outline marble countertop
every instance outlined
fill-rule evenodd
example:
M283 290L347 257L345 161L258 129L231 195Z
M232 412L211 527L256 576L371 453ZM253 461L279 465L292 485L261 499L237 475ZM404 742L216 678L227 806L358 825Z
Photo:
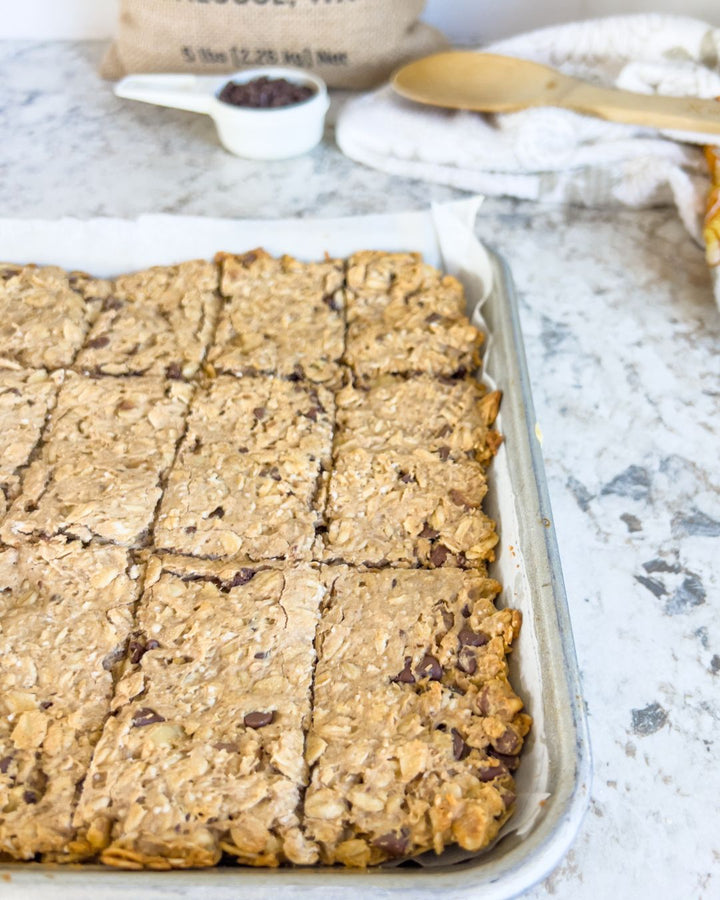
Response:
M517 286L525 341L587 707L594 758L594 782L590 808L573 846L555 872L525 896L569 898L719 897L720 891L720 584L720 318L702 256L670 208L637 212L548 207L495 199L482 206L476 232L508 259ZM232 217L331 216L425 208L429 201L460 198L460 191L384 175L351 163L336 150L330 127L323 146L299 160L257 164L236 159L219 149L211 122L205 117L116 100L95 72L103 47L95 43L32 43L0 42L1 215L28 218L132 216L155 212Z

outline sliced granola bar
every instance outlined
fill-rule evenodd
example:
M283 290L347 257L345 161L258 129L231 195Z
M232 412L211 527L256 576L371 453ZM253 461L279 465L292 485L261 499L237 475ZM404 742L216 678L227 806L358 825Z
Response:
M156 267L118 278L112 285L112 292L105 300L100 313L77 359L77 366L86 372L116 375L131 374L155 374L178 378L193 376L202 361L214 329L220 302L217 291L218 277L217 267L200 259L173 266Z
M530 720L508 682L506 656L521 624L519 612L495 609L493 601L500 585L475 573L453 569L434 571L407 570L361 571L336 567L326 572L333 589L318 630L318 653L312 722L306 745L312 778L303 803L306 834L319 845L321 862L364 866L433 849L439 853L452 842L474 852L490 843L513 809L515 797L512 775Z
M339 364L344 348L343 283L343 263L334 259L319 263L303 263L287 255L276 260L261 249L238 256L221 253L216 258L221 267L221 291L228 299L220 319L214 346L209 355L209 361L218 371L239 374L272 374L326 383L334 382L339 376Z
M0 550L0 799L0 853L19 859L31 859L40 853L45 858L64 860L74 857L70 846L74 838L71 818L93 750L109 712L113 685L113 668L124 653L125 642L132 627L132 607L137 595L137 569L130 565L126 550L109 546L84 547L80 542L59 539Z
M232 376L219 376L197 395L192 405L187 431L168 482L154 533L157 547L200 556L229 556L241 553L255 559L282 557L308 559L322 512L320 501L321 487L330 462L334 398L325 387L267 377L237 379Z
M374 452L391 449L408 452L423 449L437 454L441 460L470 457L488 464L502 439L491 428L498 411L500 396L498 391L489 392L475 379L451 379L441 380L423 376L407 379L385 376L361 388L346 385L337 395L337 423L336 446L347 449L358 448Z
M39 440L49 411L54 405L62 373L49 374L44 370L0 369L0 516L5 512L7 503L18 494L20 482L20 471L29 461L32 452Z
M86 540L97 537L126 546L136 546L141 543L150 524L161 490L161 479L173 460L177 442L182 432L191 386L185 383L153 377L93 379L67 371L40 453L26 471L21 493L8 512L3 528L4 539L13 544L23 536L49 536L63 533Z
M387 254L366 251L350 258L347 271L347 289L348 327L345 358L357 379L364 381L385 374L403 374L426 373L438 376L451 376L471 370L477 365L483 336L467 319L465 296L460 282L423 263L417 254Z
M307 782L307 768L303 758L305 734L310 718L310 684L315 655L313 641L324 589L318 570L307 566L257 567L155 557L149 561L146 588L139 606L133 656L115 694L113 709L95 753L74 822L82 835L78 852L99 856L107 864L131 868L205 867L217 863L223 851L250 865L276 865L281 862L313 863L318 853L301 833L298 812L300 795Z
M441 459L438 454L428 450L409 452L383 451L372 453L362 449L340 447L330 479L326 515L328 530L325 540L325 558L355 564L377 565L403 563L433 567L446 565L477 566L494 559L494 546L498 542L494 524L480 508L488 487L480 463L466 459Z
M108 289L108 283L97 281L81 273L69 273L57 267L22 266L0 263L0 366L57 369L71 364Z

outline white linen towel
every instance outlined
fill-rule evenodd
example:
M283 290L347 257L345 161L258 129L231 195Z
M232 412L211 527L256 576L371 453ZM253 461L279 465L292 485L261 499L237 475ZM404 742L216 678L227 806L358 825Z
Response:
M719 138L618 124L556 108L537 108L509 114L489 115L432 108L401 99L387 86L349 101L340 112L335 133L341 150L353 159L386 172L438 182L478 193L593 206L645 207L674 203L687 229L701 243L703 218L710 182L700 144L720 143ZM546 28L488 45L481 50L537 61L595 83L646 93L709 98L720 97L720 30L689 17L661 14L642 14L610 17Z

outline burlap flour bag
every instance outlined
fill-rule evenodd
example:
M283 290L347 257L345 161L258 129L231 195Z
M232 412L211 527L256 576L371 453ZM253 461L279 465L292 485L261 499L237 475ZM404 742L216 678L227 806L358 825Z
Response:
M251 0L120 0L120 16L117 36L102 65L101 73L109 79L136 72L175 72L224 73L259 65L287 65L310 69L322 77L329 86L360 89L371 87L384 80L399 63L440 50L446 42L437 31L418 21L424 7L423 0Z

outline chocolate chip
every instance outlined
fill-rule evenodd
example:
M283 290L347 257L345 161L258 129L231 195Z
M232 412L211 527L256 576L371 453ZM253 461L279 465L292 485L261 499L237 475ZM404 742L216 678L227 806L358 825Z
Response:
M182 379L183 375L181 367L178 363L170 363L166 368L166 375L169 379L178 380Z
M462 609L461 611L462 615L466 618L470 618L471 612L470 608L468 604L465 604Z
M118 298L114 297L109 297L104 300L103 306L103 311L116 311L124 307L124 302Z
M458 634L458 638L461 646L469 646L478 647L486 645L490 640L490 636L483 632L475 632L469 625L465 625Z
M449 554L449 549L442 544L436 544L432 549L429 555L429 560L433 565L438 567L444 564Z
M217 506L213 511L208 514L208 518L215 518L222 519L225 514L224 508L221 506Z
M249 251L244 254L238 256L237 259L243 266L248 266L257 260L258 256L257 251Z
M416 482L415 477L410 473L402 472L402 470L399 474L399 480L404 483Z
M440 428L436 434L437 437L445 437L453 432L453 428L448 422Z
M459 655L458 664L458 668L463 672L469 675L475 674L477 667L477 661L475 655L470 651L464 648Z
M506 770L513 772L518 768L520 760L518 756L504 754L493 750L492 755Z
M304 370L300 364L296 363L293 367L293 372L288 376L288 380L292 382L296 383L304 379Z
M317 93L313 85L301 84L282 78L272 78L265 76L260 76L247 82L241 83L230 81L225 84L217 96L220 101L235 106L266 109L290 106L306 101Z
M87 348L98 349L108 346L110 342L110 337L106 335L102 335L87 341Z
M23 794L23 799L25 803L30 804L36 804L38 799L37 794L33 791L25 791Z
M246 728L259 729L268 725L274 721L274 711L263 712L261 711L255 711L245 715L243 720Z
M39 705L42 710L46 710L53 706L53 701L42 701Z
M123 411L128 411L135 408L135 404L130 399L124 399L117 404L117 409Z
M12 762L13 757L8 755L0 759L0 774L6 774Z
M403 670L396 675L392 680L392 682L396 682L410 684L415 684L415 678L412 673L411 667L412 661L412 657L408 656L404 660L405 664Z
M403 828L398 832L389 832L379 836L372 841L374 846L384 851L391 857L398 857L406 854L409 846L409 829Z
M507 774L507 768L502 765L493 766L491 765L486 765L476 770L476 775L481 782L488 782Z
M166 721L165 718L150 708L140 708L132 717L132 721L133 727L144 727L153 724L160 723Z
M196 526L188 526L184 528L186 534L194 534L198 531Z
M8 280L18 274L18 270L7 268L0 271L0 277L4 280ZM72 286L72 276L69 280L70 285Z
M317 421L318 413L324 411L320 407L314 406L304 415L312 421L315 422Z
M447 446L442 446L438 448L438 454L441 460L446 462L449 457L450 453L450 448Z
M491 741L491 745L494 749L503 754L513 756L519 753L522 745L519 736L510 728L506 728L502 735L496 739Z
M155 639L147 640L139 637L130 641L128 647L131 664L138 664L146 653L150 650L158 648L160 645Z
M464 759L470 754L470 748L469 748L460 734L456 729L452 729L451 733L452 735L452 746L454 759L459 761Z
M324 295L322 300L332 311L339 312L341 308L335 299L335 295Z
M471 501L461 492L455 489L451 489L449 492L449 499L456 505L465 507L467 509L476 508L477 504Z
M265 659L269 657L270 655L270 651L262 651L254 654L254 659Z
M240 750L237 744L232 742L217 742L212 745L214 749L220 751L224 751L230 753L236 753Z
M431 681L437 681L441 680L443 671L439 661L433 655L426 654L414 671L419 679L427 678Z
M430 540L434 540L439 536L439 532L432 528L426 523L425 524L422 530L419 534L419 538L425 538Z
M253 409L253 414L256 419L260 420L264 418L267 412L266 407L262 406Z
M433 324L441 321L442 317L439 313L433 312L424 319L427 324Z
M230 588L247 584L257 573L257 569L247 568L242 568L237 572L229 583Z
M248 453L250 449L244 446L241 446L237 448L239 453L244 454Z

